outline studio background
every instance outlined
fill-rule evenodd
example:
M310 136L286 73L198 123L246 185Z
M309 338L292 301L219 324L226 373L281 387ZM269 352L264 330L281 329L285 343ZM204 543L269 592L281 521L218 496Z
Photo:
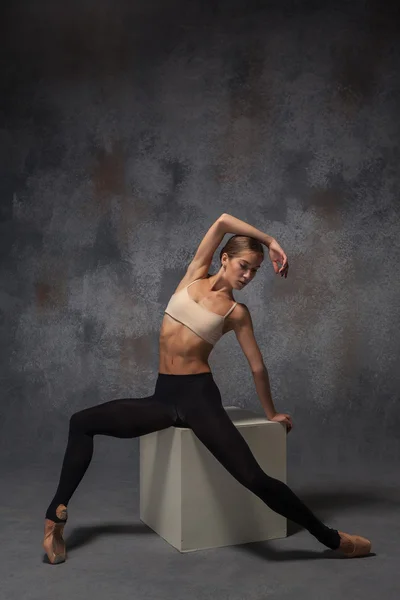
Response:
M382 467L399 457L399 280L396 274L399 256L399 60L396 18L379 3L333 3L321 9L319 3L191 2L127 3L128 2L11 3L3 27L3 78L1 144L1 275L2 345L1 457L14 462L61 460L67 437L68 420L74 411L114 398L151 395L158 371L158 335L164 309L208 227L225 211L276 237L290 258L289 278L275 277L267 251L262 269L248 289L234 295L251 310L257 340L268 368L276 410L293 414L294 427L288 439L289 465L333 469ZM246 359L232 331L216 346L209 361L225 403L262 411ZM96 444L112 460L129 460L137 455L136 441L119 441L97 437ZM211 273L218 268L218 248Z
M396 524L381 512L398 506L398 460L400 447L399 370L399 18L388 2L349 2L161 1L149 3L110 1L30 2L19 0L6 5L1 22L0 232L1 380L0 427L1 473L7 492L2 499L2 517L24 536L31 518L37 528L28 557L40 552L42 519L56 487L67 440L69 417L76 411L111 399L152 395L158 371L158 335L165 308L209 226L224 211L275 237L289 256L289 278L276 277L266 249L262 269L247 290L233 293L237 301L247 303L269 375L276 410L292 414L294 427L287 439L288 483L328 524L346 529L345 514L351 507L350 532L362 517L361 535L372 535L383 528L395 532ZM71 502L76 518L101 517L103 509L136 521L138 497L139 441L96 436L93 462ZM247 362L233 332L220 339L209 362L225 403L263 412ZM143 590L149 590L154 560L154 537L139 535L123 526L129 540L149 553L131 567L147 574ZM241 556L242 577L229 597L260 597L250 557ZM308 598L340 598L342 579L329 580L323 574L304 595ZM344 496L342 483L325 495L322 487L344 479L382 482L387 473L389 489L378 486ZM287 576L275 562L267 577L271 585ZM20 557L21 545L14 531L2 531ZM177 564L174 577L188 578L184 598L194 576ZM305 563L293 561L291 576L300 583ZM28 598L55 597L42 583ZM381 524L358 511L379 506ZM229 567L215 565L203 580L210 582ZM391 591L392 582L379 565L379 583ZM4 582L16 593L15 583L5 562ZM162 598L179 597L173 580ZM305 531L302 539L279 540L283 544L312 542ZM211 273L219 268L219 252L229 233L215 254ZM369 587L372 598L383 590Z
M89 590L98 597L183 599L215 596L232 600L272 597L334 600L343 596L397 599L399 589L394 577L399 533L398 459L400 450L399 365L399 14L389 3L374 1L163 1L82 0L69 3L19 0L5 4L0 22L1 63L0 102L0 290L1 342L0 463L3 490L0 501L1 595L6 599L82 598ZM139 441L96 436L93 461L68 507L67 563L55 569L41 563L44 513L56 489L68 435L69 418L75 411L116 398L152 395L158 372L158 335L166 306L209 226L225 211L276 238L289 257L289 278L276 277L266 247L264 264L249 288L233 295L250 308L257 340L268 370L276 410L291 413L294 426L287 438L287 483L328 525L371 538L377 557L348 563L314 560L324 558L323 549L307 532L289 522L287 539L181 555L139 521ZM263 412L247 361L233 332L220 339L209 360L224 403ZM231 234L225 236L209 272L219 269L219 251Z

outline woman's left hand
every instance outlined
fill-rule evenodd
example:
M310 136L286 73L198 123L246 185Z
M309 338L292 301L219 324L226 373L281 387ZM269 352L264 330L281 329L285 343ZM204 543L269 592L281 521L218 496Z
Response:
M287 278L288 271L289 267L288 259L285 253L277 241L273 240L270 244L268 250L270 259L272 260L274 270L276 274L281 274L281 276ZM278 262L281 263L281 267L279 267Z
M289 433L293 427L292 420L289 414L283 413L277 413L277 414L269 420L273 421L280 422L287 426L287 433Z

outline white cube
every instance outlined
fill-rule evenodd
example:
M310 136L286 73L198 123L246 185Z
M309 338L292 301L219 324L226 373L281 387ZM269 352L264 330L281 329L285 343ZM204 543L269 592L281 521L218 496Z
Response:
M183 552L287 537L287 519L270 509L263 501L237 481L217 460L189 428L179 427L170 427L163 430L142 436L140 440L140 519L176 549ZM224 407L227 413L246 441L259 465L269 475L286 483L286 429L283 424L271 421L249 410L236 407Z

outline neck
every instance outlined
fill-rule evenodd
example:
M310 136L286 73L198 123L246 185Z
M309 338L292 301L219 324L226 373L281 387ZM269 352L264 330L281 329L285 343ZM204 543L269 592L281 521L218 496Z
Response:
M209 278L210 286L210 291L214 291L219 292L232 298L232 291L233 289L229 282L227 282L221 269L217 274Z

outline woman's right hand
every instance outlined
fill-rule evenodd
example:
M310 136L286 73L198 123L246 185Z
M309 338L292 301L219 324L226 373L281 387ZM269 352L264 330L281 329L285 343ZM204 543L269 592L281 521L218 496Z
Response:
M282 278L283 277L287 278L289 266L288 260L287 256L277 241L273 239L268 248L269 254L270 259L273 265L274 270L276 274L280 274ZM279 268L279 262L282 265Z
M272 421L281 422L287 426L287 433L289 433L293 427L292 420L289 414L283 413L277 413L275 416L268 420Z

